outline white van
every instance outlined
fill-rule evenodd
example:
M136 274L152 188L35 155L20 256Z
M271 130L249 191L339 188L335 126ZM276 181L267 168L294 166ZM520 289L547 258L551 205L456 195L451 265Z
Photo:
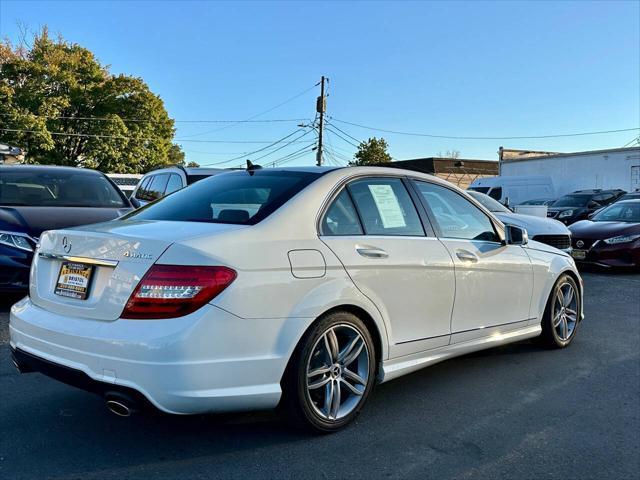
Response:
M551 178L548 176L531 175L533 176L503 176L479 178L473 181L468 189L484 193L506 205L517 205L528 200L535 199L555 199L555 190Z

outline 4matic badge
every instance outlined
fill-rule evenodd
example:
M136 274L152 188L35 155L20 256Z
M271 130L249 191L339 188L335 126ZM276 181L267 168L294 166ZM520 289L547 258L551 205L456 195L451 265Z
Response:
M143 259L150 260L154 258L151 254L135 252L125 251L123 255L124 257L134 259Z

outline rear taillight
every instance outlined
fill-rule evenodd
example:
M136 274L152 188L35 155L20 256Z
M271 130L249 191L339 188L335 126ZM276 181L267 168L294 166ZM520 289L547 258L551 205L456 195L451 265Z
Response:
M128 319L161 319L179 317L193 312L214 298L235 280L236 272L232 269L220 266L188 266L166 265L153 265L140 281L128 301L121 316Z

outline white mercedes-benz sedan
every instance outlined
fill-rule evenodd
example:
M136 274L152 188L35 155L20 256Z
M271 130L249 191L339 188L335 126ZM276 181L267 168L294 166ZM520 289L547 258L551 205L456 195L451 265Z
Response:
M528 239L525 231L515 226L505 226L480 204L458 188L429 175L378 167L260 169L256 167L210 177L112 222L43 233L32 265L29 295L10 309L10 342L16 367L22 372L36 371L103 396L112 412L125 416L147 404L174 415L281 407L297 422L328 433L344 426L358 414L375 385L454 356L535 337L548 347L565 347L572 342L582 317L583 284L572 259L560 250Z

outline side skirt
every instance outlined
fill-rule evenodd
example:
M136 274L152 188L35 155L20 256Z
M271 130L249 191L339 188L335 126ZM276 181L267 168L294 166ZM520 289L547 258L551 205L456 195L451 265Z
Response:
M383 363L378 383L382 383L442 361L451 358L482 350L539 336L541 332L541 325L539 324L526 326L501 333L497 332L490 335L458 343L454 343L446 346L388 360Z

